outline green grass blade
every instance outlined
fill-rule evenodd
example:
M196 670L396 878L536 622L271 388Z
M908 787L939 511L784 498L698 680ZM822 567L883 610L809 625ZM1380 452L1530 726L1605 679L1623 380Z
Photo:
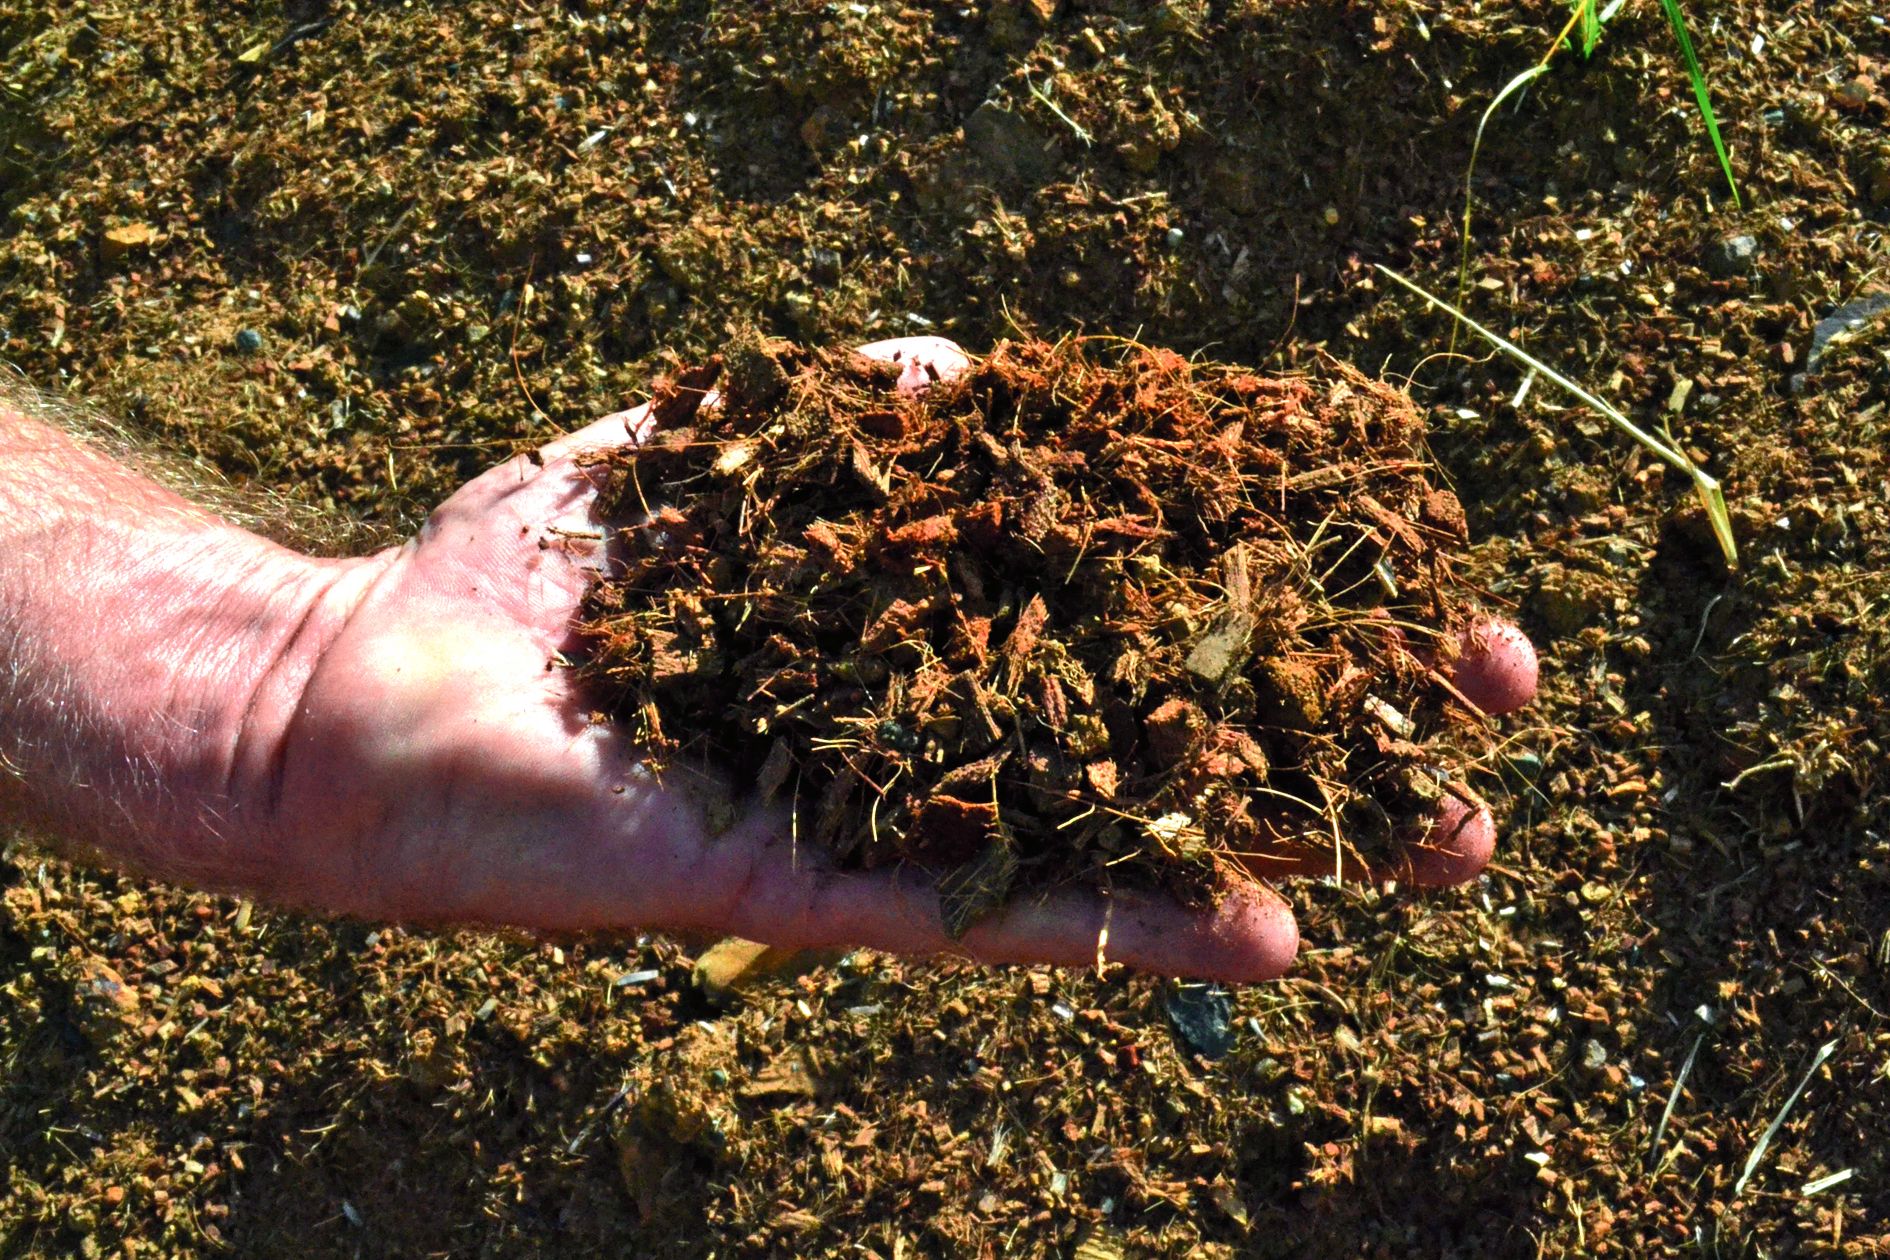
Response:
M1742 203L1726 147L1723 142L1711 101L1707 81L1685 24L1684 15L1677 0L1661 0L1661 7L1666 15L1682 54L1697 104L1730 190L1735 208L1742 208Z
M1464 303L1471 248L1472 191L1474 174L1486 128L1495 111L1512 95L1548 71L1546 60L1519 74L1507 83L1486 108L1479 122L1466 172L1464 208L1462 217L1460 263L1457 280L1456 299L1458 307ZM1448 351L1454 353L1457 341L1458 325L1453 325Z
M1582 41L1582 54L1585 60L1591 56L1600 39L1601 26L1595 0L1576 0L1578 11Z
M1737 549L1723 492L1717 480L1696 465L1685 453L1638 426L1620 410L1539 359L1469 317L1459 309L1382 264L1375 264L1375 269L1435 307L1451 315L1504 354L1532 368L1588 405L1650 452L1691 479L1730 569L1738 569Z

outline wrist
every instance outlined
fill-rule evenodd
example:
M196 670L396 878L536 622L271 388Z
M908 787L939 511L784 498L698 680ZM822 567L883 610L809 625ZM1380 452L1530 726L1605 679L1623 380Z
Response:
M299 698L321 654L386 560L317 560L235 528L53 432L0 413L0 773L0 815L43 837L100 851L115 862L200 884L267 891L277 871L281 830L268 789Z

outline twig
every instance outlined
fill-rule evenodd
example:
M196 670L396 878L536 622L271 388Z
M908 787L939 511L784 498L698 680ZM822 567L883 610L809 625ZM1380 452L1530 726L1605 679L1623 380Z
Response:
M1645 449L1692 479L1730 570L1738 568L1738 554L1722 489L1718 480L1699 467L1684 451L1654 436L1627 418L1620 410L1518 346L1471 318L1457 307L1382 264L1375 264L1375 269L1440 310L1452 316L1505 354L1532 368L1597 411L1614 426L1642 445Z
M1059 106L1026 75L1025 82L1032 96L1045 106L1060 120L1069 127L1078 140L1088 147L1093 147L1093 138L1087 130L1064 113Z
M364 273L371 268L381 252L420 203L416 200L408 205L401 213L380 240L365 255L360 271Z
M588 1120L567 1146L567 1153L574 1155L582 1144L590 1135L601 1121L608 1117L614 1109L624 1102L630 1091L630 1085L623 1085L603 1107Z

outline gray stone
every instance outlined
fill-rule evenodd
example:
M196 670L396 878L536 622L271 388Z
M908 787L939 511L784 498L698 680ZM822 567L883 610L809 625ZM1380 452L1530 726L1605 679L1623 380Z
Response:
M842 273L842 257L837 251L817 246L809 251L808 272L809 278L814 284L831 285L838 283Z
M1760 250L1758 239L1750 234L1739 234L1720 238L1707 248L1703 259L1706 270L1715 277L1725 279L1735 278L1748 273L1757 261Z
M1819 321L1814 330L1806 365L1807 371L1816 372L1827 348L1835 340L1854 336L1875 320L1890 311L1890 290L1863 296L1841 306Z

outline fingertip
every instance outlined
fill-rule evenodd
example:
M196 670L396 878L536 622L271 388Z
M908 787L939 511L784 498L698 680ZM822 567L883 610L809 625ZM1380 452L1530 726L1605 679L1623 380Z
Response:
M920 335L883 340L860 346L857 352L866 357L901 365L901 374L896 387L901 394L911 395L921 393L936 381L948 380L962 374L970 365L970 358L959 345L947 338L933 335Z
M1189 909L1165 899L1142 895L1116 895L1106 959L1140 971L1189 979L1241 984L1275 979L1290 969L1298 952L1299 934L1295 917L1286 902L1265 885L1251 884L1227 893L1211 908Z
M1466 699L1486 713L1496 715L1510 713L1528 704L1536 694L1539 678L1539 661L1535 648L1523 631L1511 621L1492 617L1478 621L1462 633L1457 657L1451 666L1451 680Z
M538 448L539 459L546 463L584 452L618 447L646 436L650 421L650 405L645 403L628 409L609 414L551 440Z
M1434 806L1428 816L1409 829L1404 837L1403 868L1400 873L1413 884L1422 887L1449 887L1469 882L1483 870L1493 855L1496 836L1495 820L1487 804L1473 798L1466 800L1449 793Z
M1256 888L1229 895L1210 915L1203 927L1201 970L1184 973L1200 978L1236 982L1250 982L1275 979L1289 971L1296 960L1300 939L1297 920L1286 902L1268 889Z

